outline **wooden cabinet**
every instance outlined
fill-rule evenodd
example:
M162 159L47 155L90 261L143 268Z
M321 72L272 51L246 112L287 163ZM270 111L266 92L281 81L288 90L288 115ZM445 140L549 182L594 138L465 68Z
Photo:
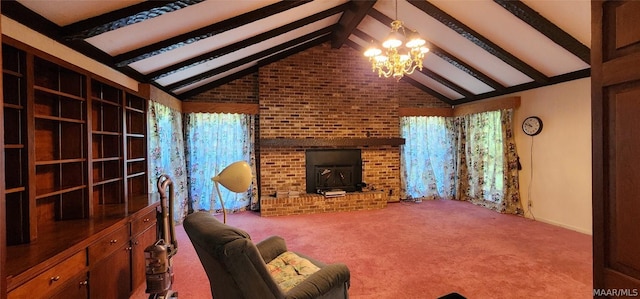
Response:
M53 294L60 293L67 293L71 291L66 289L81 285L77 279L78 274L86 276L86 262L86 252L80 251L64 261L52 267L14 290L9 292L8 299L14 299L45 298Z
M157 220L156 215L156 211L154 210L133 221L131 227L132 237L131 241L132 253L132 282L134 286L142 285L145 281L145 257L144 252L145 248L155 243L158 235L156 222Z
M148 194L146 109L149 95L148 85L142 85L139 91L129 90L67 63L34 50L10 38L3 38L2 58L3 82L2 124L5 129L2 144L6 162L3 179L7 189L0 189L6 200L1 202L6 212L6 226L1 228L7 244L3 266L9 298L127 298L132 290L144 281L144 248L155 241L157 194Z
M92 265L90 271L90 298L128 298L131 292L131 272L130 268L131 260L128 227L122 227L121 229L103 238L93 246L89 247L89 264Z

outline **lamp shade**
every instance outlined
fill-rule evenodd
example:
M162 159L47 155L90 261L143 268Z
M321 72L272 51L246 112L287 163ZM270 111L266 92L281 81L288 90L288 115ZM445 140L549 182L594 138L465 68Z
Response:
M222 185L226 188L233 192L237 193L246 191L249 187L251 183L252 179L252 175L251 168L247 162L243 161L238 161L231 164L224 169L217 175L212 178L213 181L218 183Z

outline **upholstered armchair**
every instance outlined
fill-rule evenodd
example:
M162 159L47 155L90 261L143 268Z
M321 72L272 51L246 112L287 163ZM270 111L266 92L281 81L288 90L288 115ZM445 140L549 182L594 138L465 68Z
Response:
M201 261L209 279L213 298L218 299L241 299L294 298L348 298L348 290L350 282L350 273L345 264L325 264L303 255L288 251L284 239L275 235L255 245L245 231L222 223L209 213L197 212L186 217L183 225Z

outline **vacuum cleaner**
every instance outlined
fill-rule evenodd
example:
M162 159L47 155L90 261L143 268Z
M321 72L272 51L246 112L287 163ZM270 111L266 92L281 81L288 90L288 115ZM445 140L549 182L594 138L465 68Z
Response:
M157 239L153 244L145 248L146 293L150 294L148 299L161 299L178 298L178 292L171 290L174 276L172 258L177 254L178 245L175 236L175 227L173 219L173 183L169 176L163 174L158 179L157 184L160 197L160 206L161 210L157 215L158 224ZM165 193L168 186L169 194Z

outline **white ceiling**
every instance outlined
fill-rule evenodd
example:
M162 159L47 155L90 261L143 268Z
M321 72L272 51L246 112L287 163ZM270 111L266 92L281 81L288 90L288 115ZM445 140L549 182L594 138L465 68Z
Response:
M150 82L181 99L216 86L253 69L265 61L300 51L317 43L329 41L360 50L368 46L372 39L383 40L390 29L387 21L397 18L403 21L408 28L417 30L433 47L424 62L425 72L417 72L404 79L450 104L467 102L520 90L538 87L588 76L590 67L583 55L573 53L576 44L584 50L590 48L590 0L527 0L515 2L533 10L526 16L536 22L548 20L553 28L551 32L565 34L574 46L564 46L501 6L502 1L482 0L377 1L319 0L306 2L261 0L104 1L80 0L20 0L7 6L3 1L3 14L37 30L37 18L42 17L50 22L48 35L143 82ZM450 19L436 18L422 8L425 3ZM282 11L268 15L270 10L282 5L289 5ZM305 22L285 30L287 25L301 20ZM96 35L87 35L82 29L96 31ZM329 10L324 16L304 19ZM340 31L349 30L340 41ZM253 38L255 42L248 44L242 43Z

